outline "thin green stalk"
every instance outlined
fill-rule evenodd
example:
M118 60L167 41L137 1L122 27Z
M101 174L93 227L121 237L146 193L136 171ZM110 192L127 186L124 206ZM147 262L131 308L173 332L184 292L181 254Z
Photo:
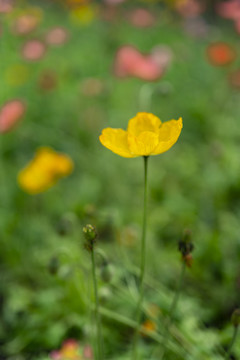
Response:
M170 333L169 332L169 328L172 322L177 306L180 295L182 289L183 281L185 273L186 265L185 261L183 261L181 271L177 288L170 308L168 321L167 322L165 326L165 330L163 334L163 348L162 353L160 359L163 359L166 351L167 343L168 342Z
M234 326L234 330L232 339L227 351L226 355L226 359L229 360L227 359L231 359L231 351L237 338L238 331L238 327L240 326Z
M95 303L95 316L97 331L96 338L97 336L97 342L96 340L97 345L96 347L97 349L96 360L103 360L103 350L102 346L103 342L102 343L101 323L99 307L98 286L97 288L96 270L95 259L94 246L91 252L92 266L92 273L94 289Z
M147 185L148 163L148 156L143 156L144 162L144 195L143 214L142 233L141 244L141 248L140 271L139 294L139 299L137 304L136 315L137 328L136 329L133 344L132 358L133 360L137 360L138 358L138 346L139 334L141 323L141 311L143 299L144 287L144 280L146 260L146 237L147 215Z

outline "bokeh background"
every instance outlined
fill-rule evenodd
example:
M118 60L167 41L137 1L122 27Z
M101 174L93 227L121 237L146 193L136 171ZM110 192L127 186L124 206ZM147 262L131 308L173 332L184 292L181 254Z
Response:
M232 337L231 314L240 302L240 159L239 155L240 137L240 4L239 0L215 1L179 0L160 1L108 0L104 1L72 0L11 1L0 0L0 217L1 238L0 327L0 359L20 360L25 359L92 359L92 332L91 310L92 292L89 254L83 248L82 227L89 223L95 225L99 233L98 275L106 359L129 359L133 330L127 319L133 319L136 301L142 213L143 177L143 162L141 158L124 159L103 148L98 139L103 127L126 128L129 119L141 111L153 112L163 121L183 117L183 130L177 144L165 154L151 157L149 163L149 183L146 296L143 326L150 327L150 335L141 335L141 351L145 359L158 359L158 340L151 332L160 333L176 288L181 266L178 242L185 229L191 229L194 245L193 262L187 273L175 317L167 360L222 360ZM38 193L32 193L19 182L19 174L35 157L36 152L43 146L71 158L74 169L60 179L58 173L50 189L40 188ZM232 350L232 359L240 359L239 341Z

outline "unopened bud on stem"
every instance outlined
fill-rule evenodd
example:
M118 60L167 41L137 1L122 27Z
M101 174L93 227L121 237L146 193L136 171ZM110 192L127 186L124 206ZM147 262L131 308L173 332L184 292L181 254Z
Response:
M87 250L91 252L96 241L97 237L97 232L94 226L90 224L88 224L84 227L83 228L83 233L86 241L85 241L84 245Z

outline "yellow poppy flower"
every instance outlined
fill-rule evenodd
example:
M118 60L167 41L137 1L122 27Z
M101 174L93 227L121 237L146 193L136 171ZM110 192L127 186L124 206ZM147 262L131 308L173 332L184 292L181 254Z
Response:
M73 163L71 159L67 155L58 153L52 149L47 147L42 147L36 152L35 156L26 167L19 172L18 177L18 182L21 188L30 194L36 194L45 191L56 183L58 179L71 173L73 168Z
M104 128L99 138L102 144L113 152L123 157L130 158L141 156L157 155L167 151L176 143L181 132L182 126L182 118L175 120L171 120L164 123L156 116L150 113L141 112L137 114L135 117L129 120L128 127L126 131L122 129Z

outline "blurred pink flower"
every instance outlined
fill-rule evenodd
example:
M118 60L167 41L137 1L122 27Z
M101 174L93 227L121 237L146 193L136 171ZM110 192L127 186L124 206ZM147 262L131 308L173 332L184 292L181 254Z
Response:
M46 47L44 43L39 40L35 39L34 39L27 41L23 46L22 51L22 55L24 59L31 61L37 61L44 57L44 56L46 52Z
M8 13L12 11L14 6L14 4L13 0L0 0L0 13Z
M152 49L151 54L152 59L163 69L165 70L169 65L171 62L173 57L173 53L170 47L169 47L165 45L158 45Z
M52 45L58 46L63 44L66 43L69 37L68 32L65 28L61 27L56 27L49 30L49 31L46 36L45 40L47 44Z
M84 359L93 359L93 353L92 348L88 345L87 344L84 348L83 353Z
M142 8L136 8L138 9L134 9L128 16L129 21L133 26L140 27L144 27L142 28L153 26L156 20L155 17L151 12L146 9Z
M104 0L105 3L111 5L116 5L124 2L126 0Z
M184 17L196 17L202 13L205 10L204 7L203 3L197 0L180 0L176 5L176 10Z
M116 55L114 66L114 72L116 76L121 77L126 77L130 76L137 77L143 80L152 81L159 79L163 75L163 70L156 61L151 55L144 55L137 50L137 49L130 45L126 45L121 47L118 51Z
M221 16L229 19L236 20L240 19L240 4L239 0L229 0L231 1L220 2L222 3L217 3L216 8L217 13Z
M54 360L86 360L90 359L93 360L93 353L91 347L88 345L84 346L84 347L80 346L79 342L73 339L69 339L64 342L59 350L51 352L50 357Z
M26 107L23 101L16 99L6 102L0 109L0 133L5 133L11 130L19 121L25 113Z

